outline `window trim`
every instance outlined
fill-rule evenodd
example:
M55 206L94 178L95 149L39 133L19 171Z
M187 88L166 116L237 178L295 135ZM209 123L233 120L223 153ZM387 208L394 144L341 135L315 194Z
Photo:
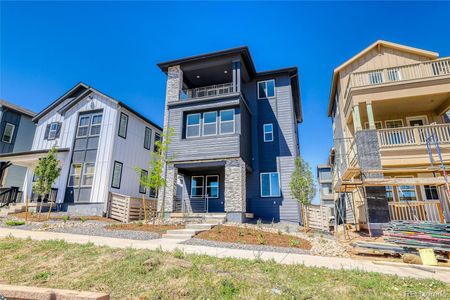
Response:
M127 131L128 127L129 116L123 112L120 112L119 122L118 127L118 136L122 138L126 139L127 135ZM123 137L120 133L120 131L121 125L120 127L122 120L122 115L126 117L125 132L124 136Z
M147 187L142 185L141 182L140 182L143 176L144 173L146 177L147 175L148 177L148 171L143 169L141 169L139 184L139 193L142 194L146 194L147 192ZM143 189L140 188L144 187L143 188Z
M99 113L96 113L91 115L89 130L89 134L88 135L89 137L93 137L100 136L103 119L103 112ZM92 130L92 126L99 126L100 128L100 130L98 134L91 134ZM98 124L94 124L92 123L95 116L101 116L101 122Z
M191 176L191 186L190 193L189 197L198 199L200 198L204 198L205 194L205 179L203 175L197 175L195 176ZM193 185L193 179L196 178L202 178L202 187L201 185L202 191L202 195L200 196L194 196L192 195ZM195 186L198 188L201 186Z
M411 125L410 126L410 121L414 121L419 120L423 121L423 126L425 126L429 124L428 121L428 116L426 115L419 115L415 116L410 116L405 118L406 120L407 127L415 127Z
M280 176L280 172L276 171L278 172L264 172L260 173L260 194L261 198L272 198L281 197L281 187ZM270 175L275 173L278 174L278 178L279 194L277 195L273 195L272 192L272 182L273 181L269 180L269 194L271 195L265 196L263 195L262 190L262 179L263 175L269 174Z
M422 186L423 190L423 197L424 201L436 201L441 199L440 191L437 185L424 185ZM429 189L434 188L436 190L437 198L438 199L429 199L427 196L427 190L426 186L430 187L429 188Z
M264 142L273 142L274 140L274 128L273 123L267 123L263 124L263 138ZM265 131L266 127L267 126L271 126L271 130L268 132ZM266 134L270 134L269 133L271 134L271 139L267 139L266 141Z
M118 161L114 161L113 165L112 174L111 183L111 187L116 189L120 189L121 184L121 180L123 171L123 163ZM116 164L121 166L119 178L119 184L118 186L114 186L114 172L116 165Z
M378 127L377 129L376 124L380 124L380 128L379 129L383 129L383 125L382 121L374 121L375 126L375 130L376 128L378 131ZM369 122L365 122L364 124L364 128L367 130L368 129L370 129Z
M276 96L276 83L275 79L269 79L267 80L257 81L257 95L258 99L268 99L275 98ZM270 81L273 81L274 83L274 94L273 96L261 97L260 98L259 88L259 84L262 83L266 83Z
M219 117L219 134L222 135L228 135L235 134L236 130L236 125L235 118L236 120L235 113L236 113L234 108L230 109L220 110ZM233 126L233 130L232 132L224 133L222 131L222 126L220 126L224 123L229 123L232 122ZM226 121L222 121L222 112L232 111L232 113L233 119L231 120Z
M203 112L201 120L202 128L202 133L201 131L202 136L213 136L218 134L217 126L218 124L217 120L218 112L214 110L215 111L209 111ZM211 114L214 113L215 115L215 123L214 121L215 128L215 132L212 134L205 134L205 124L213 124L212 122L206 123L205 122L205 114Z
M50 125L48 135L47 140L53 140L57 139L57 135L60 124L59 122L52 122L48 125ZM53 124L54 125L56 126L56 129L52 129ZM54 134L52 137L51 134L53 131L54 133ZM89 125L88 126L89 128ZM77 130L78 132L78 129Z
M208 187L208 178L212 177L216 177L217 178L218 186L217 185L218 190L217 197L212 197L208 195L208 199L216 199L220 198L220 177L217 173L217 175L206 175L205 178L204 182L205 186L204 195L206 198L206 195ZM209 187L211 187L210 185Z
M10 144L13 142L13 139L16 126L15 124L8 122L6 122L4 130L2 136L2 142ZM12 126L12 130L11 134L10 139L9 141L5 141L4 138L6 129L8 125L11 125Z
M76 137L79 138L84 138L89 137L90 133L90 127L91 119L91 115L80 115L78 120L77 127ZM79 135L80 128L86 128L87 126L87 130L86 135L82 136ZM82 118L88 118L88 124L86 125L82 125L81 127L80 123ZM50 130L49 133L49 138L47 139L50 139Z
M414 190L415 196L415 200L403 200L401 199L402 197L400 192L401 190L402 185L400 185L399 186L395 186L396 191L398 199L398 202L404 202L419 201L419 197L417 186L411 185L403 185L404 186L411 186L414 188L409 190ZM414 176L395 176L395 178L414 178Z
M145 125L144 134L144 149L149 150L151 149L152 143L152 138L153 134L152 129L146 126ZM148 149L146 146L146 138L148 130L150 132L149 141Z
M387 122L396 121L400 121L402 125L401 127L395 127L398 128L404 127L404 124L403 119L389 119L391 120L387 120L383 121L385 122L385 127L383 128L389 129L387 128L391 128L393 127L388 127L387 124Z
M159 193L158 189L154 188L149 188L149 198L154 199L158 199L158 195ZM155 194L153 196L151 193L152 189L155 190Z
M200 137L202 132L202 114L200 113L189 113L191 114L186 114L186 132L185 137L186 135L186 139L191 138L193 138ZM188 124L188 120L189 116L193 116L191 115L198 115L199 117L199 122L198 124L190 125ZM188 128L191 127L195 127L193 126L198 126L199 130L198 131L198 135L193 136L189 136L188 133Z

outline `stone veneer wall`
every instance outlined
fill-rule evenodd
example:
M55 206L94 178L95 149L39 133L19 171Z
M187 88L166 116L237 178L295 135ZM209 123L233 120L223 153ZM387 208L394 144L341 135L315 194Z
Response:
M245 221L246 203L246 168L245 164L242 159L228 159L225 164L225 212L227 213L227 217L228 221L235 222L241 222Z

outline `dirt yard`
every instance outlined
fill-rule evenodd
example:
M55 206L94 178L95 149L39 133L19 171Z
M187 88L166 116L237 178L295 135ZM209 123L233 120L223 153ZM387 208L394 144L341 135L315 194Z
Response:
M111 230L120 230L141 231L152 232L160 234L160 235L166 233L168 230L183 229L185 228L185 226L180 224L167 224L157 225L153 224L135 223L130 223L126 224L122 223L117 223L119 224L112 224L107 226L106 229Z

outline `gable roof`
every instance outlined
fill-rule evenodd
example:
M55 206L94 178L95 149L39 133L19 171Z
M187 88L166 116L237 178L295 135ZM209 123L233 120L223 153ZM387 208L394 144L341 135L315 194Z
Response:
M18 112L31 118L33 118L36 114L36 113L32 111L14 104L10 102L3 99L0 99L0 106L3 106Z
M58 112L63 113L72 107L90 93L93 92L103 96L107 98L115 103L131 112L141 119L157 128L162 131L161 127L135 110L124 103L111 97L92 87L82 82L80 82L45 108L35 116L32 120L36 122L44 116L66 100L69 99L68 103L59 109Z
M425 57L432 59L436 59L439 55L438 53L430 51L403 45L382 40L378 40L336 68L334 69L332 77L332 83L330 93L329 103L328 108L328 116L331 116L334 104L334 99L335 95L340 71L354 62L365 55L372 50L376 48L381 49L379 48L384 47L401 51Z

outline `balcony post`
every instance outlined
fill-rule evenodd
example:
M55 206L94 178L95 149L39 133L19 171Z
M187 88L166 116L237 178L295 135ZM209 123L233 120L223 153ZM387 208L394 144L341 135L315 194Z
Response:
M353 121L355 129L355 131L358 131L362 129L360 115L359 109L359 105L357 104L353 106L352 113Z
M234 61L232 62L233 80L233 92L240 92L241 88L241 68L240 61Z
M374 120L372 104L371 102L367 102L366 104L366 108L368 117L369 129L376 129L375 123Z

